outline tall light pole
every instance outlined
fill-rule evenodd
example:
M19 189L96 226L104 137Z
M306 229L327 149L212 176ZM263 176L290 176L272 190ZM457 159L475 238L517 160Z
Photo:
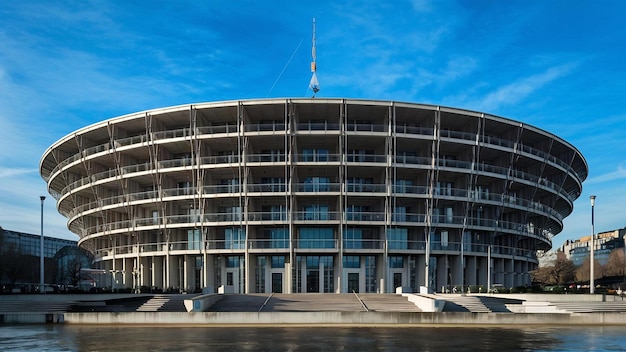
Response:
M44 282L44 242L43 219L43 213L45 196L40 196L41 206L41 227L40 250L40 293L45 293Z
M590 195L591 207L591 229L590 252L590 294L594 294L595 289L594 276L594 246L595 242L594 219L594 208L596 195Z

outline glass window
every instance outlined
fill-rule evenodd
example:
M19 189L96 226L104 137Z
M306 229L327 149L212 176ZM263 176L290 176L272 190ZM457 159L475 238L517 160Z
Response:
M220 185L224 186L221 190L227 193L234 193L239 192L239 179L233 178L231 179L224 179L220 180Z
M408 249L408 229L404 228L390 228L387 230L387 234L388 248L391 249Z
M401 256L389 256L389 267L392 268L403 268L403 257Z
M395 207L394 210L393 216L393 220L399 222L406 222L407 220L407 207Z
M448 244L449 244L448 239L448 231L443 230L442 232L441 230L441 244L442 248L447 248Z
M220 207L219 210L219 220L222 221L237 221L242 219L242 211L241 207L237 206L234 206L230 207Z
M303 228L299 230L299 248L335 248L334 233L333 228Z
M302 153L303 155L303 159L302 161L310 162L317 161L328 161L329 159L328 157L329 153L328 149L303 149Z
M263 177L265 178L261 178L261 183L263 186L263 191L274 192L284 192L285 190L285 182L284 178L278 177Z
M377 281L376 280L376 260L375 256L366 256L365 259L366 281L366 293L372 293L377 292L376 285Z
M304 206L304 220L329 220L329 205L312 204Z
M319 257L317 256L307 256L306 259L306 268L309 269L315 269L319 268Z
M394 192L397 193L410 193L411 187L413 183L411 180L396 180L394 184Z
M445 210L446 217L445 218L445 222L448 223L453 223L453 208L451 207L446 207Z
M343 259L343 264L344 268L360 268L360 257L358 256L344 256Z
M330 179L326 177L306 177L305 182L304 192L328 192L330 189L329 185Z
M369 212L370 208L366 206L356 205L348 205L346 208L346 220L351 221L365 221L372 220L371 215Z
M270 208L271 220L287 220L287 215L286 206L281 204L282 205L272 205Z
M280 162L285 160L284 155L285 155L284 151L280 150L262 150L261 152L262 156L260 161L267 162Z
M227 256L226 261L226 267L232 268L236 268L240 267L241 260L240 256Z
M274 228L270 230L271 248L289 248L289 234L287 228Z
M245 229L239 228L226 228L225 231L225 249L243 249L245 245Z
M284 268L285 264L285 257L283 256L272 256L271 259L271 267L274 268Z
M363 248L362 237L362 229L349 228L344 231L343 236L343 247L346 249L359 249Z
M201 241L200 230L198 229L187 230L188 236L188 250L197 250L201 249Z

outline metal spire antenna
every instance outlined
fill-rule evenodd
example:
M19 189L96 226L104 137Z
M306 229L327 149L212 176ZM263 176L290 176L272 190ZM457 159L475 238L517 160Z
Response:
M311 68L312 76L309 84L309 88L313 91L313 98L315 98L315 94L320 90L320 86L316 74L316 43L315 18L313 18L312 41L312 57L313 61L311 63Z

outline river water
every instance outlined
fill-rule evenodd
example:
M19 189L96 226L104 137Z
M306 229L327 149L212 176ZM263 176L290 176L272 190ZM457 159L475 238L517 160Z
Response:
M361 352L376 351L613 351L626 351L626 327L548 327L462 328L440 327L391 328L302 328L194 327L136 327L86 326L53 324L55 325L0 325L0 351L357 351Z

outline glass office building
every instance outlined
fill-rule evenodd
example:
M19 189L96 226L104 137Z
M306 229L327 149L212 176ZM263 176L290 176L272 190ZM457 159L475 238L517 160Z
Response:
M396 288L433 290L444 286L502 284L508 287L530 284L529 272L537 267L536 250L551 249L551 238L563 229L563 219L570 214L589 170L586 161L575 147L551 133L517 121L478 112L438 106L396 102L340 99L264 99L260 100L214 102L157 109L113 118L75 131L52 145L41 158L40 171L61 213L68 218L69 229L80 237L79 245L93 253L100 268L116 273L116 280L126 286L138 286L247 293L286 292L395 292Z

